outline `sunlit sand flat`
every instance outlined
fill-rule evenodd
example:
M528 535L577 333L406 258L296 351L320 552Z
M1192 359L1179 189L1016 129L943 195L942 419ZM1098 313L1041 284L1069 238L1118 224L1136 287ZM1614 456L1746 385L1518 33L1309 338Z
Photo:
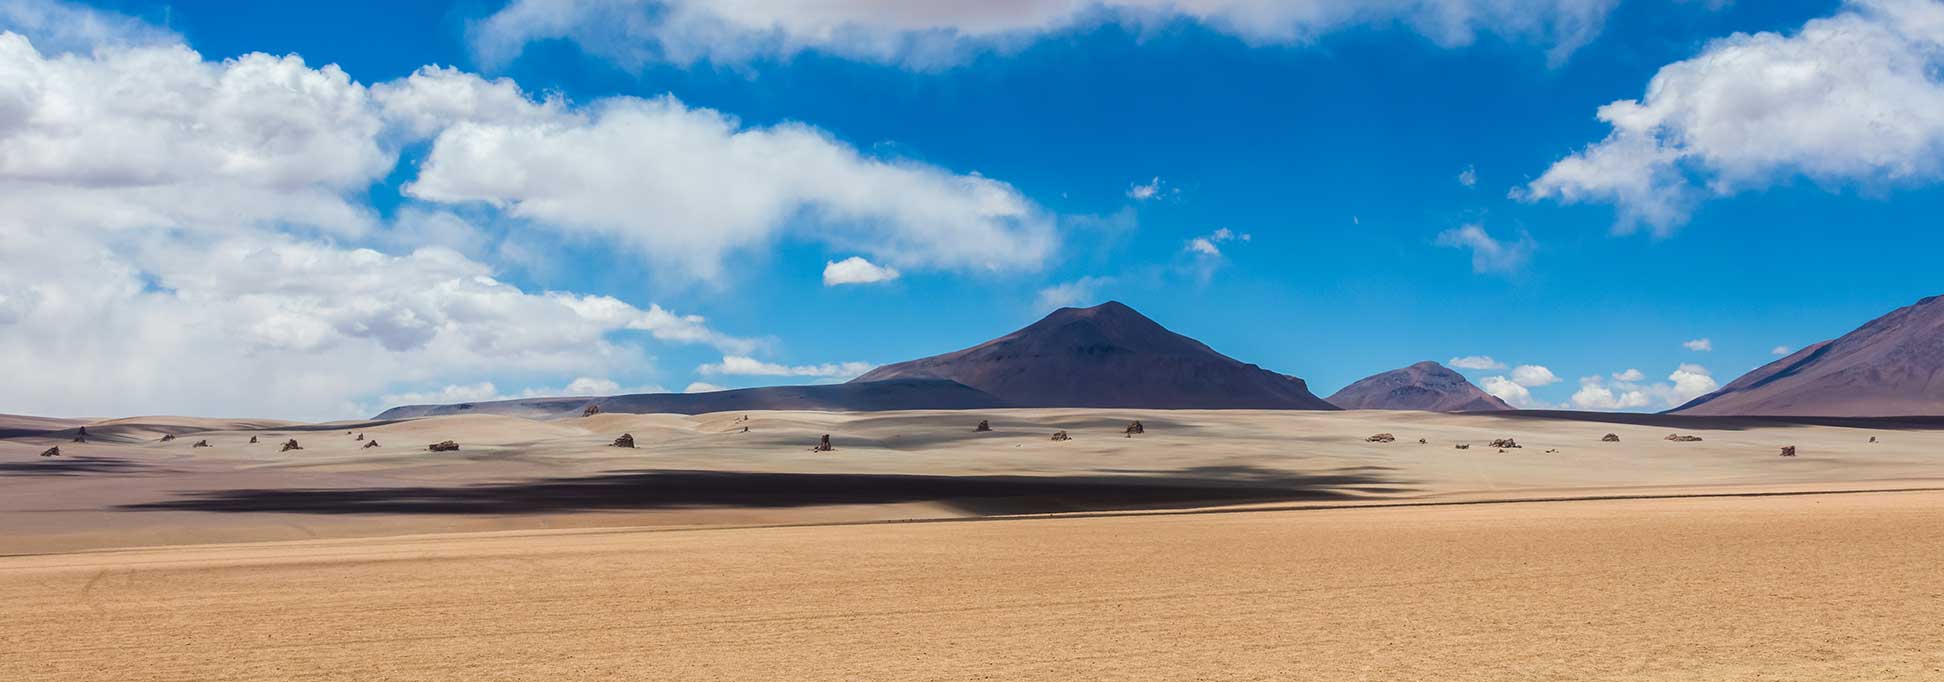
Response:
M11 680L504 679L935 679L1918 680L1944 677L1944 570L1944 492L1574 502L717 530L571 530L162 548L0 559L0 678Z

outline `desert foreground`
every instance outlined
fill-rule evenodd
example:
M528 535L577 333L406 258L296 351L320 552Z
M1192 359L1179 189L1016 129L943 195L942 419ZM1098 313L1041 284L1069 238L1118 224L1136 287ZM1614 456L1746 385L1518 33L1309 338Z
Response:
M0 680L525 679L1944 679L1944 431L1924 422L1618 418L1366 412L1001 410L968 412L605 415L554 422L482 415L326 425L167 418L79 421L14 418L0 427ZM459 440L460 452L427 453L426 442ZM642 446L632 450L606 445L624 431ZM1148 431L1128 439L1120 428L1133 418ZM1698 443L1663 440L1670 431L1703 437ZM809 451L828 432L837 451ZM68 439L84 423L90 442Z

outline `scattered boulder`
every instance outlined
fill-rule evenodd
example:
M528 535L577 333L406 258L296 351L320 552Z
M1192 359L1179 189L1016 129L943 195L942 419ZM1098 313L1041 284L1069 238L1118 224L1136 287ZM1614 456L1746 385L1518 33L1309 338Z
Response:
M593 403L588 403L584 408L582 412L582 417L589 417L601 413L602 411L598 405Z
M254 435L250 437L249 442L251 444L256 444L259 442L258 437Z
M1780 456L1785 457L1797 457L1797 451L1795 446L1791 445L1789 446L1783 446L1781 449Z
M1878 441L1877 437L1873 436L1871 436L1868 442L1871 443L1877 443Z
M624 448L636 448L635 442L631 434L624 433L612 442L611 447Z
M61 453L59 447L55 446L48 449L39 454L42 457L52 457L59 456Z
M192 445L192 448L199 448L212 447L209 442L205 439L198 441Z
M1366 442L1379 443L1390 443L1396 440L1395 435L1388 433L1378 433L1366 438Z
M1676 442L1698 442L1704 440L1698 436L1670 433L1664 440Z
M988 420L981 420L975 428L975 432L989 432L992 430Z
M280 452L285 452L293 450L299 450L304 449L299 445L297 440L293 438L286 441L282 446Z
M1051 440L1056 441L1068 441L1071 439L1066 430L1060 430L1052 435Z
M1620 442L1620 437L1614 433L1606 433L1601 439L1602 442Z
M458 451L461 447L455 441L447 440L434 444L428 445L428 450L434 452Z
M1465 450L1471 447L1469 444L1461 444L1463 443L1454 445L1454 449Z
M380 447L379 442L374 439L365 442L365 445L361 448L366 449Z
M357 441L361 441L365 440L363 433L359 433L354 440Z
M821 436L819 443L812 448L812 452L825 452L834 451L834 446L832 445L830 435L826 434Z
M1544 454L1556 454L1560 452L1559 450L1555 449L1547 449Z
M1502 450L1507 449L1517 449L1522 447L1512 438L1505 438L1491 441L1488 445Z
M75 443L86 443L87 430L85 426L83 426L78 428L77 433L71 441Z
M169 442L175 440L176 436L172 434L165 434L160 438L160 442Z
M1125 428L1124 433L1129 437L1138 434L1144 434L1145 431L1144 426L1140 421L1135 420Z
M741 430L742 433L747 433L750 431L750 427L746 426L743 426Z
M1423 438L1419 438L1421 439L1418 439L1418 444L1428 444L1428 440Z

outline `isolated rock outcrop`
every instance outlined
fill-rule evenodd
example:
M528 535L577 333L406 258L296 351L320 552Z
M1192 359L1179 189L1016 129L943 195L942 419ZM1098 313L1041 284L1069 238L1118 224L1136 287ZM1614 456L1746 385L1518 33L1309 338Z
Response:
M585 417L593 416L602 412L601 408L597 404L589 403L582 409L582 416Z
M1703 440L1700 436L1684 435L1671 433L1663 440L1678 442L1698 442Z
M77 434L73 437L72 442L77 443L86 443L87 431L86 426L78 427Z
M1517 449L1523 447L1512 438L1505 438L1491 441L1488 445L1495 448L1502 449Z
M299 450L303 449L299 444L297 440L293 438L286 441L281 447L280 452L285 452L293 450Z
M1129 436L1139 434L1144 434L1145 430L1144 426L1139 420L1135 420L1125 428L1124 433Z
M832 445L830 435L826 434L821 436L820 442L812 448L812 451L819 452L823 452L834 451L834 446Z
M975 432L988 432L992 430L988 420L981 420L975 428Z
M166 434L159 438L160 442L169 442L175 440L176 436L172 434Z
M57 445L56 447L52 447L40 453L40 457L53 457L58 456L62 453Z
M1378 433L1366 438L1366 442L1381 443L1390 443L1396 440L1395 435L1388 433Z
M612 442L611 447L626 448L636 448L635 441L630 433L624 433Z
M448 440L433 444L427 446L429 451L436 452L458 451L460 448L459 444L451 440Z
M199 448L212 447L209 442L205 439L198 441L192 445L192 448Z
M1052 435L1051 440L1056 441L1067 441L1071 439L1067 431L1061 430L1056 432Z
M258 437L253 435L250 438L248 442L251 444L257 444L259 441Z
M1797 457L1797 452L1796 447L1791 445L1792 446L1783 446L1781 449L1780 456L1787 457Z
M380 447L379 442L374 439L365 442L365 445L362 446L363 449L367 449Z
M1601 439L1602 442L1620 442L1620 437L1614 433L1606 433Z

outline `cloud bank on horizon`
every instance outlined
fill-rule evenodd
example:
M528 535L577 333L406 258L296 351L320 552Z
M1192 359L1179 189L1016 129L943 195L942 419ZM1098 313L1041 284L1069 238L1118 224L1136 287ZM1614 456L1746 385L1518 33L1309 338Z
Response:
M1459 54L1478 46L1536 56L1533 68L1566 77L1616 20L1618 0L1030 0L1012 3L696 0L512 0L465 27L463 67L433 56L362 82L339 54L205 54L158 22L60 0L0 0L0 377L0 411L74 415L173 413L332 418L369 414L392 403L611 393L762 380L842 381L909 352L876 339L793 358L806 333L739 310L785 261L808 269L826 313L869 309L901 294L924 302L945 286L987 293L1021 315L1094 302L1122 291L1162 291L1191 300L1175 310L1235 311L1288 327L1329 317L1311 300L1268 315L1192 299L1229 277L1314 265L1320 220L1299 211L1230 215L1185 168L1132 162L1083 177L960 152L905 155L893 135L935 123L796 120L789 101L593 88L522 65L538 42L561 40L621 68L754 73L802 58L868 66L922 87L1101 26L1143 37L1186 24L1267 56L1329 59L1315 44L1353 32ZM1595 128L1530 169L1470 158L1424 163L1423 184L1451 194L1454 208L1408 215L1415 236L1366 270L1383 274L1385 257L1472 280L1455 287L1546 287L1545 261L1583 250L1543 223L1575 203L1611 207L1612 228L1671 237L1713 201L1809 182L1814 192L1880 194L1944 180L1944 4L1933 0L1847 0L1832 13L1773 30L1719 35L1601 99ZM1659 337L1669 354L1561 361L1498 337L1440 339L1450 363L1514 406L1664 410L1718 387L1712 372L1692 359L1783 355L1806 339L1708 330L1714 338ZM951 136L999 132L1024 139L1014 150L1060 138L1003 121L935 122ZM1156 132L1216 128L1205 121L1163 121L1126 135L1131 150L1197 146ZM1327 185L1276 178L1280 168L1241 164L1261 178L1255 194L1330 193ZM1333 212L1330 231L1382 230L1379 206ZM1394 172L1396 186L1421 197L1409 172ZM1633 366L1675 368L1655 383Z

